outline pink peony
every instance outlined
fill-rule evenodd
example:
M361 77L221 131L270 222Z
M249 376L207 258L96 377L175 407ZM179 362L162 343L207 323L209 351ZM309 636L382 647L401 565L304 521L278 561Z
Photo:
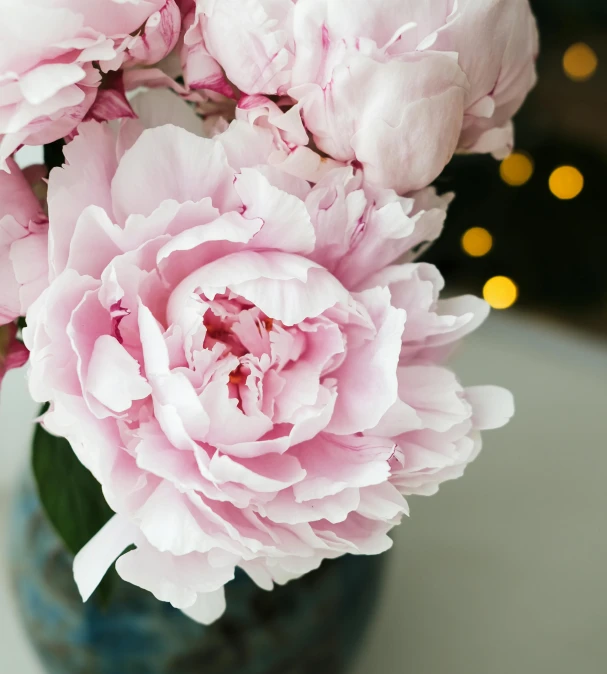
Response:
M91 2L87 0L4 0L0 13L0 169L8 169L4 160L23 144L34 145L44 144L69 135L93 105L102 79L102 73L124 65L145 64L162 59L175 45L180 32L180 14L174 0L107 0L103 2Z
M537 53L537 31L527 0L429 0L422 2L406 0L357 0L353 2L318 0L197 0L188 14L182 55L186 82L191 88L210 89L228 96L282 95L282 106L294 106L319 149L338 161L362 163L368 180L404 193L423 187L436 178L457 148L505 155L512 146L511 118L535 82L534 60Z
M408 509L402 494L431 493L445 480L457 477L480 450L479 430L501 426L512 414L511 395L499 388L464 389L439 361L452 343L477 326L487 315L488 305L473 296L439 301L442 279L433 266L425 264L386 265L439 233L447 204L430 190L408 199L364 183L360 172L346 166L329 172L315 185L266 163L276 146L273 131L236 121L222 134L207 140L171 124L136 132L131 120L116 132L106 125L86 122L66 149L66 166L51 173L49 188L50 286L28 311L25 341L31 352L30 388L35 400L52 402L44 423L48 431L67 437L81 461L102 484L106 500L117 514L77 556L73 572L85 600L114 561L131 543L137 547L117 559L118 574L205 624L216 619L225 608L224 587L239 566L263 589L295 578L344 553L379 554L392 545L388 533Z
M30 305L48 285L48 222L39 202L23 174L16 165L13 160L9 158L8 163L11 173L0 171L0 325L9 323L19 316L24 316Z

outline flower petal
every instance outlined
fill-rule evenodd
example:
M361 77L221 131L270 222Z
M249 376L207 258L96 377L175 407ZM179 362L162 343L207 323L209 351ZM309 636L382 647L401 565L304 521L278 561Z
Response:
M137 528L133 523L116 514L85 546L74 558L73 568L75 581L83 601L87 601L99 584L112 564L123 551L136 540L138 533Z

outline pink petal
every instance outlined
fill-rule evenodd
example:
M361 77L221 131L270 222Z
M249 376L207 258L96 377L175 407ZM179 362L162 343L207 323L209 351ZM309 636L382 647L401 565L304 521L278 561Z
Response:
M186 278L174 291L169 301L168 316L170 323L175 320L185 299L193 293L200 292L210 299L227 288L251 302L269 316L282 321L286 325L294 325L308 318L316 317L330 307L347 300L348 293L335 278L312 262L302 257L271 251L265 253L251 252L237 253L215 261Z
M198 137L178 127L169 125L145 130L130 149L123 156L112 180L111 193L116 216L124 221L131 214L149 215L161 200L173 199L181 203L189 201L197 202L208 196L213 196L213 206L224 209L234 202L231 186L232 171L228 166L224 151L219 143Z
M219 617L225 608L225 601L223 597L223 586L234 577L234 558L229 555L224 555L222 560L219 555L193 553L178 557L157 551L145 541L138 541L136 550L131 551L121 557L117 562L116 567L119 574L124 580L152 592L157 599L170 602L173 606L182 610L195 620L211 622ZM220 564L214 563L216 558L220 559Z
M165 58L173 49L176 45L179 37L181 26L181 13L178 4L173 0L166 0L160 10L150 15L145 24L141 33L133 38L127 47L130 59L138 64L147 65L153 65Z
M478 386L466 388L466 398L473 408L473 422L475 427L480 430L487 430L500 428L506 424L511 419L514 414L514 399L512 393L503 388L495 386Z
M255 493L277 492L300 482L305 478L306 472L294 456L271 454L253 459L242 459L236 460L228 456L217 453L212 457L209 467L213 476L219 483L228 482L234 482L243 485Z
M24 175L12 159L8 159L7 163L11 173L0 172L0 222L6 216L12 216L21 226L26 227L30 221L36 219L41 210L40 205Z
M411 407L415 409L425 428L443 432L470 418L471 414L470 406L463 397L463 389L452 372L444 368L428 365L403 367L398 370L399 390L399 397Z
M348 349L347 358L337 371L331 375L338 380L338 396L334 415L328 427L329 432L345 435L373 428L397 399L397 385L396 369L401 347L403 330L405 325L405 311L391 307L389 292L385 289L377 289L359 293L359 299L369 312L375 326L375 334L371 334L360 346ZM373 405L368 404L369 399L373 399Z
M137 539L137 527L129 521L116 514L80 551L74 559L73 565L74 579L83 601L87 601L99 584L112 564L123 551Z
M194 605L183 610L184 614L199 623L206 625L210 625L222 616L226 608L225 593L223 589L210 593L202 593L198 595Z
M382 483L386 480L390 470L388 462L394 452L394 442L381 438L350 436L336 436L324 433L313 439L298 446L293 452L307 474L305 479L292 487L296 502L318 499L337 494L348 488L358 488Z
M96 340L90 359L86 383L86 389L101 403L114 412L123 412L129 409L135 400L142 400L152 393L152 389L147 381L141 376L139 363L123 348L115 338L108 335L103 335Z
M103 208L111 219L114 212L109 188L117 166L113 134L107 125L90 122L80 126L78 136L64 148L66 163L62 168L56 168L50 173L48 195L50 228L49 233L49 244L52 251L51 264L51 276L56 277L66 266L73 234L82 211L88 206L95 205ZM95 161L91 161L91 157L95 157Z
M314 230L304 203L298 198L272 186L262 174L255 170L243 168L235 180L235 188L241 199L244 206L244 216L249 219L260 218L263 223L261 230L256 236L254 242L260 248L269 248L292 253L306 254L313 250L315 242Z

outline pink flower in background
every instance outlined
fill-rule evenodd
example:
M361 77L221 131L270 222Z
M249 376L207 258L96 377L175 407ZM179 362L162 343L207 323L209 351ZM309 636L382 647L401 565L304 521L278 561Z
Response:
M333 0L196 0L187 16L182 58L186 84L195 89L206 89L237 98L254 95L280 96L283 110L293 105L317 147L335 160L363 165L368 180L404 194L433 182L457 148L505 155L512 146L511 119L534 84L537 31L527 0L432 0L424 3L399 0Z
M65 148L66 166L51 173L49 187L49 287L29 309L24 337L31 354L30 389L35 400L52 402L44 423L49 431L67 437L82 463L94 473L116 515L77 556L74 571L81 593L87 599L115 558L131 543L137 547L117 560L119 575L204 623L214 621L225 609L224 587L240 566L264 589L295 578L344 553L378 554L392 545L387 533L408 510L403 495L432 493L442 481L457 477L480 450L479 430L503 425L513 413L511 395L499 388L465 389L440 362L451 345L486 318L488 305L472 296L440 301L441 278L433 266L413 263L386 267L400 256L412 259L416 248L439 234L448 201L429 190L406 199L367 183L353 167L336 167L313 184L269 161L277 146L273 129L238 121L213 139L202 138L175 125L164 125L142 131L142 123L131 119L117 130L92 122L80 126L77 137Z
M19 316L24 316L30 305L48 285L48 226L47 219L38 200L24 175L12 160L8 159L9 173L0 170L0 325L9 323ZM38 167L31 167L28 171L36 181L40 177Z
M29 356L29 352L22 342L17 339L17 333L18 329L16 324L12 323L5 325L0 325L0 387L6 373L12 369L22 367L27 361Z
M23 144L34 145L44 144L69 135L85 117L93 104L104 73L126 64L148 63L163 58L174 46L180 32L180 15L173 0L144 0L92 2L77 0L5 0L0 11L0 168L6 170L6 159ZM118 116L115 110L110 118Z
M476 152L490 152L500 159L506 156L513 148L513 134L512 119L535 84L537 77L535 65L539 50L539 41L537 27L527 0L458 0L455 4L446 2L436 3L445 5L443 22L437 31L428 35L423 45L424 49L457 52L459 63L470 83L463 129L459 144L460 149Z

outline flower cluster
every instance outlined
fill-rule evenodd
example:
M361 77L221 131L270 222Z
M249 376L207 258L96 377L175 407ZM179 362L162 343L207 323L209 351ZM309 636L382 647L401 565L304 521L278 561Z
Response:
M0 108L0 153L7 171L0 171L0 372L30 359L29 384L33 399L51 404L42 422L49 432L68 439L79 460L92 472L115 516L75 557L75 579L86 600L115 561L119 575L206 624L218 618L225 608L224 589L238 567L268 591L346 553L379 554L391 546L389 532L409 510L405 496L434 494L442 482L459 477L481 449L480 431L503 426L513 414L512 395L497 386L463 387L443 362L455 343L485 320L489 306L474 296L439 299L444 283L436 267L416 259L441 232L452 195L440 195L430 185L456 150L505 153L511 145L511 118L535 80L536 28L526 0L434 0L425 3L384 0L110 0L103 9L82 0L31 0L9 4L15 48L0 47L0 90L7 93ZM23 143L46 143L65 136L64 163L47 174L44 166L20 170L10 155ZM26 316L21 342L15 319ZM148 88L127 100L125 89Z

